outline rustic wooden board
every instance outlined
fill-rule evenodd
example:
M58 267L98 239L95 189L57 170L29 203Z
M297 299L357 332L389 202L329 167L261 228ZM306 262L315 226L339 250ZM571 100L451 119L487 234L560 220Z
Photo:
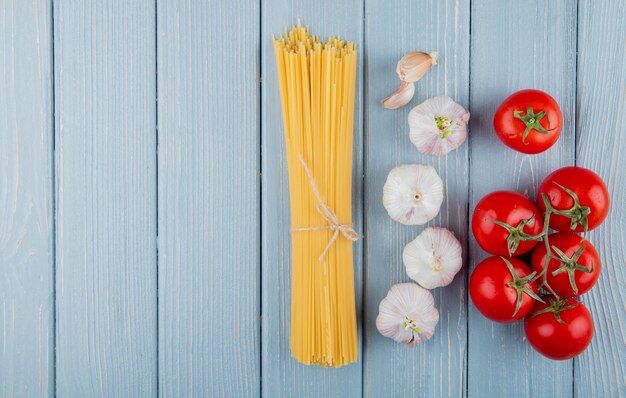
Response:
M260 391L260 186L259 46L259 5L228 2L185 2L158 0L158 126L159 336L159 383L161 396L258 396Z
M430 156L421 153L410 143L407 116L411 108L436 95L448 95L467 109L469 100L469 1L430 1L417 4L410 1L396 1L391 3L366 2L366 57L365 164L366 182L365 187L367 238L365 284L365 351L364 396L372 397L395 396L462 396L465 389L466 337L466 268L462 269L451 285L433 290L441 320L433 338L417 348L410 349L380 335L375 325L379 304L393 284L409 281L402 260L403 247L428 226L443 226L451 230L463 244L466 259L468 176L468 143L444 157ZM425 226L404 226L390 219L382 204L382 190L389 172L394 166L411 163L433 165L444 181L444 202L439 215ZM407 51L439 52L439 62L417 83L413 102L399 110L384 110L379 101L395 90L399 82L395 70L397 62Z
M474 0L472 4L471 61L471 92L470 207L472 212L477 202L487 193L501 189L519 191L534 200L537 186L547 174L558 167L573 164L575 135L576 29L576 3L569 1L523 1L510 3L493 0ZM498 324L485 319L470 302L468 312L468 397L482 397L487 390L492 396L531 396L536 397L567 396L572 394L572 361L556 362L543 358L526 343L522 323ZM523 88L538 88L550 93L557 101L562 109L564 121L563 133L555 146L540 155L525 155L508 149L496 138L492 125L492 118L496 108L510 93ZM488 255L478 247L472 236L470 243L470 264L472 268Z
M58 396L154 396L157 388L156 196L155 5L149 2L56 1L54 5L56 188L57 195L56 234L57 359L56 363L57 391Z
M52 42L52 24L51 1L17 1L3 2L0 6L0 395L8 397L17 396L48 396L54 393L54 271L53 156Z
M626 280L626 158L624 153L626 146L626 6L620 0L596 2L581 0L579 4L577 97L578 101L577 116L576 164L594 170L605 180L611 196L611 210L607 222L589 234L589 239L598 250L604 267L597 286L581 298L587 305L595 322L595 336L589 349L574 361L575 397L601 396L620 397L626 395L626 331L623 326L626 319L626 292L623 285Z
M361 381L363 350L359 349L360 361L337 370L301 365L291 357L289 345L291 310L291 281L289 195L286 161L284 155L283 130L279 94L271 34L278 34L301 18L303 24L310 26L312 33L325 38L331 35L337 35L356 43L359 53L357 72L354 135L353 186L353 221L357 231L363 232L362 213L363 206L362 193L362 97L364 44L363 39L363 2L358 0L339 2L324 0L320 2L276 0L264 0L262 7L261 51L262 55L262 169L263 173L262 196L262 217L263 221L262 240L262 353L263 395L268 397L295 396L318 397L361 397ZM362 239L354 244L354 257L357 318L361 318L362 282Z

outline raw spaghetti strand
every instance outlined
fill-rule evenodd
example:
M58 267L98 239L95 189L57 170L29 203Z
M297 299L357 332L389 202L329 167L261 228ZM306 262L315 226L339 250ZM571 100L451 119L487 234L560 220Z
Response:
M353 251L352 243L359 238L352 225L352 172L354 108L357 56L356 45L331 36L325 44L299 24L277 38L273 38L282 110L287 164L289 176L292 230L292 282L291 353L301 363L339 367L357 360L358 344L355 301Z

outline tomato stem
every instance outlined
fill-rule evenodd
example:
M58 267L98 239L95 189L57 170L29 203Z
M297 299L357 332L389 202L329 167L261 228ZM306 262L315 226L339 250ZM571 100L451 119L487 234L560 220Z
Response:
M534 129L540 133L544 134L548 134L556 129L546 130L540 123L541 119L545 116L548 122L548 128L550 125L550 121L546 112L545 111L541 111L535 114L533 108L529 107L527 110L525 115L522 115L522 111L514 111L513 114L514 118L516 118L524 122L526 127L522 139L522 143L526 144L526 139L532 129Z
M507 248L509 256L512 257L514 252L516 251L519 245L520 241L540 240L543 237L541 235L535 236L528 234L523 231L523 228L534 223L534 219L535 215L534 215L528 219L521 220L518 225L514 227L506 223L494 219L490 219L490 221L499 226L506 229L508 231L509 235L507 239Z
M548 313L553 313L557 322L566 325L568 324L561 319L560 313L566 310L572 309L578 306L579 302L566 306L565 303L570 299L566 298L562 299L548 297L549 306L532 314L531 318L541 314Z
M540 234L533 237L534 240L543 240L544 244L546 248L546 258L541 272L537 274L533 281L535 281L542 278L542 286L558 299L559 297L557 293L552 289L547 280L547 271L549 262L552 258L556 258L552 254L550 250L549 239L549 225L550 217L554 210L545 193L542 193L542 198L544 202L546 209L544 216L544 222L543 229Z
M549 228L550 218L552 214L564 216L571 219L570 229L575 230L580 223L586 233L588 229L588 223L587 216L592 212L588 206L582 206L576 194L571 190L555 182L554 183L573 198L574 204L569 210L558 210L553 207L547 195L542 192L541 196L545 208L543 230L537 235L531 235L522 231L524 227L533 223L535 215L528 219L522 221L515 227L497 220L491 219L493 223L506 229L509 233L507 240L507 248L510 257L517 250L520 241L543 241L546 249L546 256L541 272L532 274L531 282L541 279L543 288L550 292L556 299L560 299L559 295L552 289L547 280L549 262L553 259L565 264L552 273L553 276L563 272L568 272L569 281L575 293L579 293L575 281L575 271L590 273L594 270L593 264L591 269L585 267L577 262L584 250L584 246L580 247L574 255L570 258L557 248L549 244ZM518 305L521 305L521 294L518 290ZM532 114L532 107L526 115Z
M581 205L576 193L569 189L553 181L553 183L567 193L574 200L574 205L570 209L564 210L557 210L551 207L552 213L568 217L571 219L570 227L574 232L579 224L583 227L585 235L588 230L588 221L587 217L591 212L590 207Z
M587 273L591 273L594 271L594 267L593 263L591 269L585 267L577 262L580 257L585 249L585 246L581 245L577 250L571 257L567 257L565 253L555 246L552 246L552 250L560 257L556 260L564 264L559 268L551 273L555 276L563 272L567 272L568 274L570 284L573 290L576 295L578 294L578 289L575 282L575 271L581 271Z
M574 274L575 271L581 271L589 273L593 272L593 267L589 269L576 262L584 250L584 245L570 258L557 248L549 244L549 228L550 218L552 214L562 215L572 219L572 229L575 229L579 222L587 233L587 220L586 216L590 213L589 207L581 206L577 196L574 192L554 182L574 199L574 205L569 210L558 210L553 207L548 197L545 193L541 193L545 209L544 218L544 224L542 232L536 236L532 236L525 240L543 240L546 251L546 256L542 271L535 276L535 280L542 278L542 286L558 299L558 294L552 289L547 280L547 271L550 260L554 259L564 264L564 265L552 273L553 276L563 272L567 271L570 283L576 295L578 291L575 281Z
M549 225L550 217L554 209L551 204L546 194L542 192L542 198L544 202L546 209L544 217L544 227L542 232L544 235L544 239L543 239L546 250L546 258L541 273L543 277L542 285L552 294L559 300L559 295L555 292L549 284L547 280L547 272L550 261L552 257L552 254L550 250L549 237Z
M516 290L517 296L517 301L515 310L512 316L513 318L515 316L521 307L523 298L523 293L525 293L532 298L543 303L544 301L534 292L530 289L528 285L532 282L537 272L535 271L525 277L520 278L515 271L511 263L505 258L501 256L501 259L505 262L510 273L513 279L511 282L506 285Z

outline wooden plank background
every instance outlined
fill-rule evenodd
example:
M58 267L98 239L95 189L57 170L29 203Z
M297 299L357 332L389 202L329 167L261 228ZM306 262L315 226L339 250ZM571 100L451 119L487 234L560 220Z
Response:
M626 14L622 0L524 0L512 3L494 0L348 1L261 0L253 2L152 0L148 1L5 0L0 3L0 396L210 397L392 397L399 396L626 397L626 156ZM300 366L289 355L290 289L290 221L281 114L271 36L299 19L322 37L335 33L357 43L359 56L355 118L354 221L363 238L355 244L355 276L360 343L360 362L339 370ZM590 349L574 360L553 363L528 347L520 324L502 325L486 321L468 301L467 276L484 256L468 230L468 217L481 196L496 189L515 189L534 198L537 184L552 170L571 163L591 168L605 178L613 199L610 220L590 235L605 264L598 287L582 297L595 318L596 334ZM413 350L381 337L374 326L379 304L391 285L407 280L401 258L402 247L424 229L391 222L382 205L382 186L390 169L401 163L432 164L445 181L445 200L440 215L428 224L449 227L464 244L465 267L450 286L433 291L442 318L433 339ZM556 145L544 154L532 156L512 152L493 137L491 122L495 108L512 91L530 87L544 89L557 98L564 115L564 132ZM448 95L471 111L469 142L443 158L420 155L408 140L407 114L410 108L435 95ZM395 63L410 50L438 51L440 61L417 85L411 106L395 111L382 110L378 102L396 88Z
M594 317L596 327L595 336L588 351L574 361L574 392L576 397L603 396L626 396L626 245L626 158L626 4L618 0L598 2L580 0L578 7L578 51L576 143L576 164L594 170L604 179L611 194L610 222L590 233L589 238L599 252L604 268L597 287L588 293L584 300Z
M157 394L156 221L156 164L155 5L144 2L109 2L55 1L54 6L54 23L56 215L56 393L60 396L147 396Z
M159 388L161 396L257 396L260 390L260 288L260 203L259 64L258 53L259 31L259 9L224 0L216 2L187 2L158 0L158 158L159 320Z
M55 390L54 363L54 222L53 191L54 187L53 158L53 72L52 19L51 0L29 4L20 1L1 4L0 15L0 396L51 396Z

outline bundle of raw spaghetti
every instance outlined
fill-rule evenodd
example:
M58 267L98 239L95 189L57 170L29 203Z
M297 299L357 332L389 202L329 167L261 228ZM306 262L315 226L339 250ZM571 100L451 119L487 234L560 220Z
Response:
M351 243L359 238L352 226L352 146L357 53L354 44L332 37L324 44L299 25L278 38L273 38L282 106L290 193L292 233L292 288L291 353L301 363L338 367L356 361L358 354L358 344L354 290L353 250Z

